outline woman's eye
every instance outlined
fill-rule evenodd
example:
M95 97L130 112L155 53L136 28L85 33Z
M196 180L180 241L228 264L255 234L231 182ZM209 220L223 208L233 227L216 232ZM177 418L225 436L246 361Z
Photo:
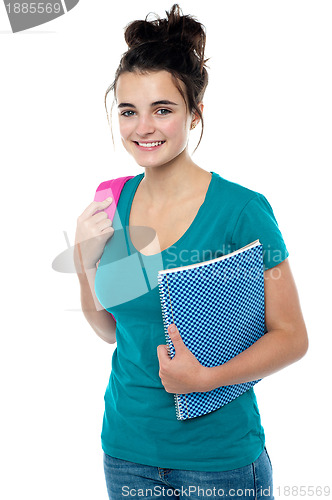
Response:
M130 110L126 111L125 110L122 114L121 112L121 116L126 116L124 117L133 116L131 115L135 113L134 112ZM130 114L131 112L132 114Z
M160 109L156 112L159 113L162 115L166 115L170 113L171 113L171 111L167 109Z

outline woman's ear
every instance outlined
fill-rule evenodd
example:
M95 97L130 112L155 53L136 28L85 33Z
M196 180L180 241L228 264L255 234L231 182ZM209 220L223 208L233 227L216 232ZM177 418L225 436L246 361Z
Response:
M191 127L189 128L194 129L200 121L200 117L196 110L194 110L192 114L192 118ZM201 112L202 115L203 113L204 106L203 102L199 102L197 106Z

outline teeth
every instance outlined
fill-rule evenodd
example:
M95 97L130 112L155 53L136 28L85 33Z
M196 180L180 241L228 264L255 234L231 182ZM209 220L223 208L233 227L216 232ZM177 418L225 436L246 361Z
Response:
M143 143L138 143L140 146L145 147L155 147L162 144L165 141L157 141L159 142Z

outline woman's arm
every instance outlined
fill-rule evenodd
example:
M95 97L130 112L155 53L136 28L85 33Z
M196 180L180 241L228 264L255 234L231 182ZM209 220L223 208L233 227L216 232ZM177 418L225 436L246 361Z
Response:
M308 336L300 305L299 297L289 263L287 259L274 267L264 272L265 294L265 318L267 333L247 349L224 364L216 367L209 368L205 372L205 382L209 390L221 386L242 383L263 378L297 361L306 354L308 347Z
M172 360L167 354L166 346L158 346L158 354L160 365L160 376L167 392L177 393L200 392L208 391L222 386L243 383L263 378L283 368L304 356L308 348L308 338L297 291L288 260L288 258L278 265L264 272L265 286L265 318L267 333L247 349L222 365L211 367L203 367L185 345L177 329L174 334L170 334L176 353Z
M114 232L111 221L104 210L109 206L112 201L111 196L102 202L92 201L77 219L77 225L75 237L75 243L73 255L74 264L81 288L81 303L83 312L85 317L98 336L108 343L115 343L116 339L116 323L111 314L106 311L99 302L95 294L95 280L98 263L104 250L105 245L109 239L113 236Z
M78 272L77 275L79 279L81 294L81 302L83 314L97 335L106 342L112 344L116 342L116 322L110 313L104 309L97 310L96 303L99 303L93 288L90 283L94 284L97 269L90 270L89 271L89 279L85 272Z

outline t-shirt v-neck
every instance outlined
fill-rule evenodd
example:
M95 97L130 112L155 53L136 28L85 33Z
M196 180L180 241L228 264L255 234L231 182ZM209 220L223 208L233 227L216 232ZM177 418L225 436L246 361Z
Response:
M186 241L196 226L203 218L213 196L213 192L217 174L210 171L211 175L210 183L209 183L204 200L197 212L195 217L187 229L178 240L168 247L160 252L154 254L148 255L139 252L133 244L129 232L129 221L131 209L134 197L140 183L143 179L145 175L144 172L136 177L136 182L133 187L130 195L125 218L126 236L127 245L129 253L137 253L145 259L153 258L162 256L174 246L178 248Z

